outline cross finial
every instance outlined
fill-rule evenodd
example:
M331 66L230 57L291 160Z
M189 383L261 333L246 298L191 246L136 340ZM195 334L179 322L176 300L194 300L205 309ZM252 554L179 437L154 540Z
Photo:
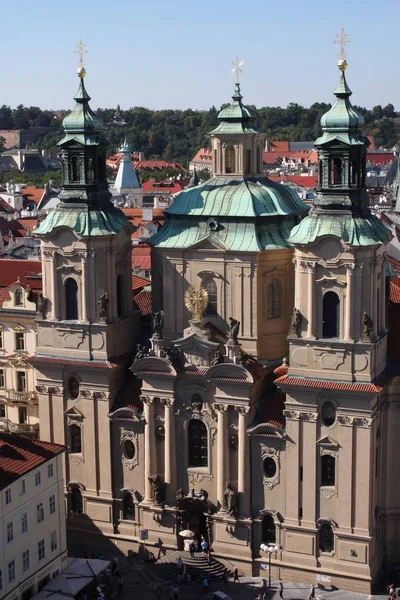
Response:
M86 50L86 46L82 41L82 37L79 42L76 46L74 52L74 53L78 54L79 57L78 62L78 71L84 69L84 55L89 52Z
M342 25L340 32L341 33L336 34L335 38L334 43L339 45L339 50L338 54L339 60L345 60L347 55L346 49L346 45L351 42L350 36L347 32L346 34L344 27Z
M232 62L232 72L234 75L234 79L235 83L239 83L244 70L240 67L242 67L244 63L244 61L239 61L238 57L236 57L236 62Z

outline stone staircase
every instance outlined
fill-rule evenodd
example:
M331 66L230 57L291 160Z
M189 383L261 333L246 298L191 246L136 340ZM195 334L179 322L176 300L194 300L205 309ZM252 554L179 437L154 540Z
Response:
M200 552L196 552L194 558L191 558L189 552L168 550L164 555L161 555L157 562L157 575L166 581L176 582L178 573L177 561L180 556L186 568L186 573L190 573L196 581L201 581L209 572L212 580L220 580L223 574L226 573L228 577L232 577L232 572L221 563L213 557L210 566L207 558Z

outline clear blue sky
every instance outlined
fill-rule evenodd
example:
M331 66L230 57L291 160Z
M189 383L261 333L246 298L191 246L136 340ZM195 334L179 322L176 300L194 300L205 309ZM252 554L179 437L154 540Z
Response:
M65 2L20 0L6 3L2 6L1 67L1 103L15 106L20 103L54 109L71 107L77 86L75 45L81 36L89 51L86 57L86 83L94 107L132 107L205 109L229 101L232 90L231 64L237 55L245 61L242 88L245 102L259 106L285 106L291 101L307 106L317 101L330 101L338 79L336 48L332 41L343 23L353 42L348 47L348 81L353 91L353 103L366 106L391 103L400 111L400 73L398 67L398 30L399 0L274 0L215 0L211 2L152 0L70 0Z

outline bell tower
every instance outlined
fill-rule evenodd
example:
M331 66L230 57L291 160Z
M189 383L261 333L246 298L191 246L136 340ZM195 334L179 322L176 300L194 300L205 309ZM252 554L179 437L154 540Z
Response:
M329 576L337 572L364 579L366 592L379 567L380 558L371 539L374 521L373 490L375 479L375 411L381 388L379 383L386 361L385 245L389 239L389 232L369 210L366 188L366 153L369 142L362 132L363 118L350 104L351 91L345 78L347 63L342 55L338 64L340 75L333 107L321 118L322 134L315 142L319 158L319 175L315 207L292 231L288 241L295 247L295 304L289 335L289 370L275 382L286 393L285 412L287 437L290 441L286 447L286 497L285 536L283 560L293 566L300 565Z
M65 470L70 512L78 514L85 512L104 533L113 531L110 427L108 415L116 394L121 387L138 330L138 314L133 311L131 276L131 234L133 229L123 213L111 204L106 175L106 142L101 133L102 121L90 108L89 97L84 84L85 68L78 68L79 83L75 108L64 120L64 137L59 143L62 155L63 179L59 205L41 222L35 233L41 240L43 283L43 308L37 316L37 354L31 359L37 371L37 389L39 397L40 437L45 440L56 441L67 446ZM82 524L75 518L74 527L80 528Z

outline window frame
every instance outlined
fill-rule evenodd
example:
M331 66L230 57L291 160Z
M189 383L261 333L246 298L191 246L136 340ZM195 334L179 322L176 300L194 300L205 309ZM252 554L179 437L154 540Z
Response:
M25 351L26 347L25 338L25 333L22 331L15 331L14 334L15 350L18 351Z
M21 496L25 495L26 491L26 481L25 479L21 479L20 481L19 490L19 495Z
M35 472L35 485L36 487L40 485L41 485L41 471L39 470Z
M44 521L44 505L43 500L36 505L36 514L37 524L42 523L40 522Z
M200 419L195 419L191 418L188 424L188 469L208 469L210 460L209 443L209 432L206 424ZM194 461L195 456L194 451L199 445L199 450L205 447L198 444L194 445L191 439L191 429L195 429L202 430L202 443L206 440L206 451L205 460L203 456L197 461Z
M49 463L47 466L47 471L48 479L54 477L54 465L53 463Z
M12 559L12 560L8 562L8 583L12 583L15 579L16 578L15 559ZM14 577L10 577L10 573L12 572L13 576Z
M0 389L4 389L5 387L5 371L4 367L1 367L0 370Z
M57 495L53 494L49 497L49 514L51 515L56 513L56 496Z
M37 542L37 548L38 562L45 559L46 553L45 543L45 539L42 539ZM41 556L42 552L44 554Z
M14 292L14 306L24 306L24 295L23 290L21 287L17 287ZM16 301L19 300L21 301Z
M320 524L318 535L318 549L320 554L329 555L333 555L335 551L335 536L333 527L330 523L326 522L324 522ZM322 549L321 546L321 537L323 533L327 528L329 528L331 532L332 536L332 549Z
M12 502L12 493L11 488L9 488L5 490L5 504L8 505Z
M23 393L27 391L27 375L26 371L16 370L16 375L17 391Z
M53 552L57 550L58 546L57 534L57 530L55 530L51 532L50 537L50 551Z
M9 521L7 524L6 528L7 544L11 543L14 539L14 532L13 521Z
M82 427L77 423L71 423L68 428L69 440L70 454L78 454L78 455L82 454ZM73 446L73 441L75 434L73 436L72 433L74 431L79 432L79 445L75 446Z
M274 277L267 282L266 315L267 320L279 319L282 318L282 297L283 287L282 282L279 278Z
M21 514L21 532L22 534L27 533L29 528L28 525L28 514L29 513L25 512Z
M28 549L22 553L22 570L24 573L30 569L30 550Z

